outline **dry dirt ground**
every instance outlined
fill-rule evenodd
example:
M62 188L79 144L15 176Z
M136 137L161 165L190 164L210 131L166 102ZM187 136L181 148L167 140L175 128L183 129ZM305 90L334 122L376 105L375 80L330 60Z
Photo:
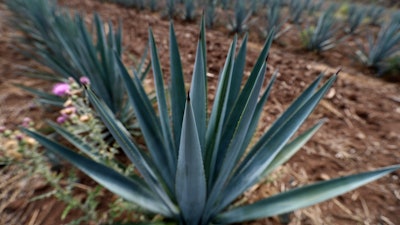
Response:
M351 60L352 48L351 40L338 46L335 50L318 55L301 50L298 31L293 30L280 38L272 47L268 61L268 74L279 68L279 76L260 123L260 132L265 131L272 122L305 87L309 83L322 71L331 74L341 66L342 71L334 87L305 124L304 128L309 127L322 118L327 118L327 122L308 144L285 165L279 169L272 180L254 187L244 195L250 202L304 184L400 163L400 83L392 83L373 77L370 72ZM355 224L382 224L393 225L400 224L400 170L377 181L330 201L292 213L290 224ZM4 5L0 4L1 11L0 24L0 124L12 127L20 123L26 115L37 121L48 115L46 111L33 104L30 95L12 86L14 82L50 89L50 84L20 76L20 66L35 66L34 62L23 57L13 48L15 32L5 24L7 14ZM64 221L59 220L64 205L52 199L29 202L29 198L43 191L43 186L34 179L28 179L22 171L2 168L0 172L0 224L10 224L49 225L62 224L75 218L79 213L73 213ZM152 26L159 49L161 60L167 68L168 56L168 21L161 19L160 15L147 12L141 12L93 0L64 0L62 4L90 15L96 10L105 20L109 19L116 23L121 16L123 21L125 56L131 55L139 56L146 47L148 25ZM222 65L232 37L222 25L207 33L208 52L209 82L211 93L216 87L218 72ZM175 25L184 66L189 82L194 58L198 32L198 23L188 23L176 20ZM262 38L251 32L247 61L247 74L253 64L262 46ZM250 224L280 224L277 218L255 221ZM89 24L92 17L87 16Z

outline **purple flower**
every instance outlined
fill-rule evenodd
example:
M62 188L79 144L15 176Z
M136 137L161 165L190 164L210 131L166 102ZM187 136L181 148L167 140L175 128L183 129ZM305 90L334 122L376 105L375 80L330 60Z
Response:
M29 127L32 121L29 117L25 117L22 122L22 126L27 127Z
M68 116L64 114L65 115L62 115L58 117L57 116L56 122L57 120L57 123L61 124L65 123L68 118Z
M90 84L90 81L88 77L84 76L80 78L80 83L84 85L86 85Z
M69 84L65 83L58 83L53 86L52 93L58 96L64 96L68 94L70 90L70 88Z
M14 137L18 140L16 141L22 141L23 139L23 135L22 134L18 134Z

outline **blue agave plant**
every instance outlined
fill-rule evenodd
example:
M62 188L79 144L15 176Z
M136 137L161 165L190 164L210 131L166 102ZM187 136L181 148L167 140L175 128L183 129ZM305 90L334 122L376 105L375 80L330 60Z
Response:
M400 168L398 165L363 173L321 182L298 188L257 201L251 204L236 206L230 206L235 199L295 153L321 126L320 122L291 141L290 140L300 126L316 106L335 80L337 75L333 75L318 89L323 77L319 76L289 107L271 126L255 145L249 148L249 144L255 131L264 105L276 77L271 78L266 90L261 91L266 72L266 60L274 33L270 34L261 52L249 77L242 88L247 41L245 37L235 57L237 41L236 36L230 47L225 64L220 74L218 85L210 115L207 109L206 46L204 22L203 20L198 43L191 88L186 91L178 46L172 24L170 31L170 62L171 78L167 96L156 45L151 29L149 33L149 42L157 100L157 109L155 109L137 76L131 77L118 56L114 56L132 107L138 120L147 148L142 150L105 103L88 86L87 94L97 112L121 148L140 174L123 175L99 162L94 161L63 146L34 131L23 129L28 135L33 137L49 150L62 156L98 182L113 192L155 214L160 214L180 224L197 225L238 223L288 212L320 202L344 193ZM79 149L86 149L80 141L70 138ZM66 137L72 137L67 133L62 133Z
M234 11L234 15L230 20L228 25L228 29L235 33L241 33L247 30L248 28L248 21L250 18L253 12L246 6L246 2L243 0L236 0L235 3Z
M320 52L334 47L338 41L335 38L335 34L339 28L336 23L336 18L335 20L334 14L336 10L336 6L331 5L326 11L322 12L318 19L316 26L309 26L301 32L301 36L303 41L303 43L306 49L309 50Z
M394 69L393 66L399 66L400 42L400 24L395 16L393 16L390 21L383 25L382 26L376 38L374 38L371 34L368 38L368 43L367 48L360 44L359 43L360 48L355 52L359 60L367 66L376 69L381 75L389 70Z
M354 33L358 27L362 24L363 21L366 16L366 10L364 6L355 4L350 4L348 11L347 20L347 25L346 32L350 33Z

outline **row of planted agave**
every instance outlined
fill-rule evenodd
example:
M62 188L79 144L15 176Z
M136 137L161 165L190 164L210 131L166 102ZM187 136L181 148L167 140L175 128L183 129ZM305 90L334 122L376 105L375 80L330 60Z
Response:
M362 39L354 50L354 56L358 61L366 66L375 70L379 75L399 70L400 66L400 11L386 8L376 5L365 5L353 3L340 3L321 0L317 1L309 0L253 0L249 1L241 0L230 1L222 0L169 0L163 1L141 0L108 0L129 7L133 7L141 10L146 8L154 11L165 9L162 13L170 19L180 15L185 20L192 21L204 11L207 27L211 28L217 23L225 23L231 32L241 33L250 30L260 32L265 38L273 28L275 32L275 39L292 28L298 30L305 49L318 52L324 51L333 48L356 33ZM375 35L367 26L380 26L380 32ZM361 43L367 41L367 46Z
M49 122L50 134L44 135L34 130L33 123L21 127L22 132L3 132L2 138L15 138L18 142L17 147L29 161L30 156L36 161L30 164L36 167L32 172L41 172L53 185L62 200L69 201L64 216L73 207L78 207L91 215L83 219L104 222L103 218L96 213L96 191L90 191L83 206L71 197L72 193L64 190L49 172L43 165L50 160L38 150L38 143L54 154L63 157L103 186L121 197L112 210L123 213L134 208L136 219L148 219L155 215L159 222L172 221L181 224L221 224L236 223L285 213L323 201L351 190L399 169L400 164L376 170L304 186L263 199L251 204L231 205L242 193L268 176L276 168L287 161L322 125L323 120L296 137L292 137L336 79L336 73L319 86L323 79L322 74L299 96L254 145L250 146L265 104L275 79L272 75L266 90L261 90L266 72L266 59L276 33L269 32L264 46L246 82L242 85L247 45L246 35L236 54L237 40L235 36L220 74L219 82L212 107L207 105L207 78L205 20L202 19L192 80L193 85L188 91L185 86L178 44L172 22L170 29L170 85L166 88L152 31L149 31L149 52L155 87L155 97L147 93L142 81L151 66L145 66L146 53L138 65L130 73L121 59L123 49L121 29L110 29L106 34L101 18L96 15L93 21L93 34L81 15L61 10L54 2L45 0L9 0L5 3L13 13L12 22L24 35L20 44L25 53L50 69L52 73L36 73L33 77L65 82L57 85L51 93L23 86L21 88L36 94L42 104L51 104L63 108L57 122ZM62 137L76 147L73 151L52 138ZM125 153L126 159L121 161L115 154ZM138 135L144 140L144 146L135 140ZM68 188L74 187L76 180L72 180Z

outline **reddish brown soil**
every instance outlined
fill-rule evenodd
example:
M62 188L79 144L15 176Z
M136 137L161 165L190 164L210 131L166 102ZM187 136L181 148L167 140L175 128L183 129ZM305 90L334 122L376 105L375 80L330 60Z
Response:
M263 197L301 185L376 168L400 163L400 83L391 83L372 77L369 71L356 64L351 58L351 41L320 55L305 52L299 47L298 32L293 29L274 44L269 57L268 74L278 68L280 73L260 124L260 132L265 131L272 122L305 87L309 83L322 71L331 74L341 66L342 71L334 87L305 124L304 128L309 127L321 118L328 118L327 122L309 143L284 166L280 168L271 181L258 185L243 196L251 202ZM389 224L400 224L400 170L377 181L330 201L292 213L290 224ZM34 66L33 62L23 57L14 49L13 39L14 31L5 25L5 13L4 6L0 4L1 9L0 66L0 124L16 126L26 115L38 121L47 113L32 104L32 96L10 85L15 82L49 89L49 84L16 75L20 72L19 66ZM18 177L21 171L3 170L0 175L1 183L15 184L11 186L0 185L0 193L8 198L0 197L0 224L26 224L45 225L62 224L66 222L59 219L64 205L52 199L28 202L29 198L43 191L44 186L37 184L37 180ZM122 8L112 4L107 4L92 0L68 0L61 3L90 15L96 10L104 18L117 22L120 16L123 20L125 53L137 56L145 49L148 34L147 25L152 26L159 49L161 61L167 68L168 56L168 21L161 19L160 15ZM228 34L223 26L207 32L209 74L214 74L209 79L210 91L215 90L218 72L222 65L232 36ZM177 21L175 25L186 75L189 82L195 54L195 45L198 33L198 23L189 23ZM247 61L247 74L253 64L262 46L262 39L255 33L251 33ZM280 224L277 218L255 221L250 224ZM78 214L71 213L67 221L75 218ZM11 182L11 177L16 177L15 182Z

